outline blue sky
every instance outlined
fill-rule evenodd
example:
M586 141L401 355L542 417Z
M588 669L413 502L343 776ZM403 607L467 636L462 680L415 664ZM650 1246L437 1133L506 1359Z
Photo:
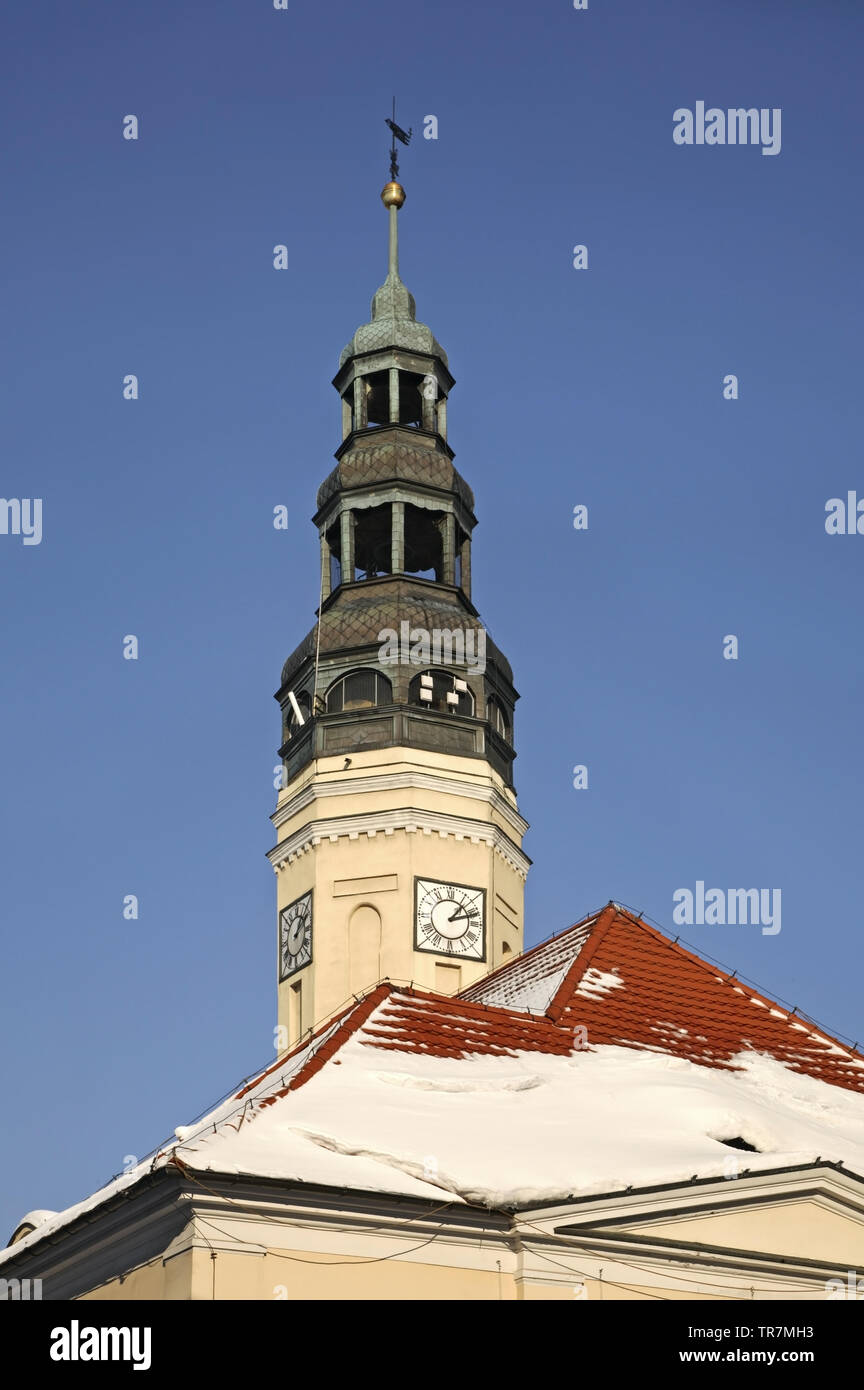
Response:
M859 137L861 13L850 3L593 0L579 13L565 0L480 6L271 2L64 5L51 0L7 15L1 90L4 283L2 495L43 499L43 543L1 535L2 836L5 1132L0 1238L29 1207L60 1208L85 1195L270 1057L275 1013L275 884L268 862L281 663L312 624L317 594L317 535L308 521L341 432L332 374L386 269L386 126L394 89L400 121L418 132L402 162L401 271L457 376L448 414L457 465L475 489L474 600L516 672L517 793L529 822L528 944L532 944L614 897L672 928L673 892L696 884L782 889L782 929L690 926L684 939L845 1035L860 1036L862 537L825 535L825 501L864 486L859 437L862 205ZM697 103L782 109L782 150L675 145L672 112ZM122 660L124 634L140 637L140 660ZM139 375L140 400L122 400L122 378ZM438 141L419 138L425 114L439 117ZM121 138L126 113L140 117L138 142ZM739 661L722 659L725 634L740 637ZM573 245L589 246L589 270L572 269ZM589 766L589 790L572 789L574 764ZM270 524L279 503L292 510L287 533ZM140 919L124 921L123 896L139 896ZM272 269L274 244L288 245L289 269ZM723 400L725 374L739 376L740 399ZM572 529L576 503L589 506L589 530Z

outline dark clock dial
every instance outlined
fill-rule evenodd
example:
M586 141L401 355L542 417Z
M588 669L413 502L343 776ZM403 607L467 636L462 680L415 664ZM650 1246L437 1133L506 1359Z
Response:
M280 980L284 980L312 962L312 895L311 891L296 900L281 911L279 924Z

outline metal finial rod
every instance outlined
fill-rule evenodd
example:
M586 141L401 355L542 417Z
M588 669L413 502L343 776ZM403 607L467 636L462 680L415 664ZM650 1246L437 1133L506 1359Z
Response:
M397 205L391 205L389 212L389 234L388 257L388 276L397 281L399 277Z

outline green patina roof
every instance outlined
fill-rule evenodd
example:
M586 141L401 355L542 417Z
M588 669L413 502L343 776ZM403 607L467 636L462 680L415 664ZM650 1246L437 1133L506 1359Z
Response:
M437 591L430 586L415 587L409 577L395 577L345 588L321 617L320 654L380 644L380 632L387 627L398 631L401 621L408 621L413 628L423 628L428 631L462 628L479 628L484 626L481 619L464 606L456 595L449 591ZM314 655L317 639L317 625L307 635L285 662L282 673L282 684L288 682L307 658ZM512 668L487 632L487 660L496 665L506 679L512 683Z
M456 494L466 507L473 511L474 499L472 490L454 467L448 455L441 450L424 445L413 445L410 439L387 437L378 440L374 436L357 440L355 446L346 451L318 490L317 505L319 509L340 489L377 485L392 481L414 482Z
M398 244L396 212L393 208L390 225L390 262L387 277L373 297L370 322L360 326L342 352L340 358L340 368L353 356L390 347L399 347L437 357L448 367L448 360L445 352L428 327L416 320L416 306L414 298L400 278L398 268Z

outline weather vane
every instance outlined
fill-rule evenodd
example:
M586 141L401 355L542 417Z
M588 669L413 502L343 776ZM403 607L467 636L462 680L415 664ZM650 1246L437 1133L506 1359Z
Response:
M396 140L407 146L410 142L414 128L405 131L395 122L395 114L396 104L394 95L392 111L392 118L385 118L386 122L392 133L393 137L390 152L390 173L391 181L398 181L398 168Z

